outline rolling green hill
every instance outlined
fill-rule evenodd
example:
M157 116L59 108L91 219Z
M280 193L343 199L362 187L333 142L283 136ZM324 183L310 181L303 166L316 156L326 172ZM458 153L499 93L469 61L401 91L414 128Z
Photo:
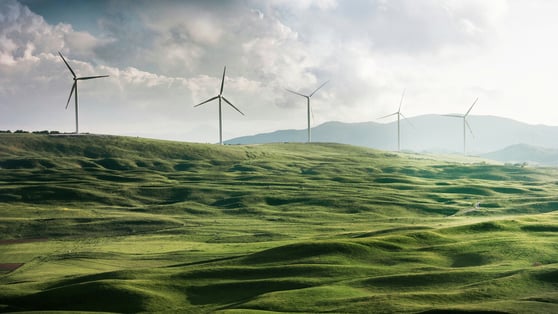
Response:
M42 311L101 312L218 312L235 313L292 312L459 313L476 312L499 313L558 312L558 183L556 170L492 164L479 159L392 153L338 144L272 144L248 146L218 146L107 136L54 136L27 134L0 134L0 312Z

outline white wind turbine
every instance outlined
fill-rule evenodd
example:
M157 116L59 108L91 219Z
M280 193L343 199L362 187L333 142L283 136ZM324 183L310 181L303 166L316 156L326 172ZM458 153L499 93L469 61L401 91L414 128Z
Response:
M397 112L384 116L383 116L378 119L381 119L397 115L397 132L398 146L398 150L399 152L401 147L400 142L400 138L401 140L400 133L400 118L403 117L404 119L408 119L403 114L401 111L402 103L404 98L405 92L405 90L403 90L403 91L400 102L399 107ZM410 123L408 120L406 121Z
M466 152L466 128L468 128L472 136L473 135L474 136L471 128L467 121L467 118L469 114L477 102L478 100L478 96L464 115L454 114L447 114L443 116L445 116L464 119L463 120L463 153L465 156Z
M305 95L298 92L292 90L286 89L287 91L305 98L307 99L307 115L308 131L307 129L308 137L308 143L312 142L311 141L311 124L310 117L311 113L310 100L311 97L329 81L326 81L312 92L308 95Z
M219 100L218 105L219 103L219 144L223 145L222 134L222 100L223 100L233 108L241 114L244 115L242 112L223 96L222 96L224 85L225 74L226 70L226 65L224 68L221 85L219 94L218 95L200 103L193 107L197 107L214 100L217 99Z
M58 52L60 56L68 68L71 73L73 77L74 82L67 102L66 109L67 109L73 93L75 92L74 97L75 95L75 117L76 129L75 133L79 135L78 108L78 91L77 82L80 80L86 80L99 78L108 77L108 75L95 76L83 77L77 77L75 73L63 56L60 52Z

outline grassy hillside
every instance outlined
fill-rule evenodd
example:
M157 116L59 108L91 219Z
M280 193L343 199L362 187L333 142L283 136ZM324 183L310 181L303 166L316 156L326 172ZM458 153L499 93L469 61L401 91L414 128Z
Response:
M558 215L558 182L555 169L503 166L475 160L391 153L337 144L275 144L251 146L220 146L104 136L56 136L0 133L0 312L37 311L158 312L293 312L460 313L473 311L521 313L558 312Z

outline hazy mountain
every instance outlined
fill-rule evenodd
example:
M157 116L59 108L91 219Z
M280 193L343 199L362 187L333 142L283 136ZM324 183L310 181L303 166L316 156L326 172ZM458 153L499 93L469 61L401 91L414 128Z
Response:
M513 145L525 143L535 146L558 149L558 126L532 125L505 118L493 116L469 116L468 121L473 131L474 136L467 130L467 153L472 154L482 154L497 151ZM461 119L435 115L424 115L414 117L401 121L401 149L420 152L463 152L463 125ZM312 141L317 142L335 142L395 151L397 147L397 121L385 124L372 122L356 123L328 122L312 128ZM248 144L278 142L306 142L307 132L306 128L299 130L280 130L275 132L235 138L225 142L229 144Z
M558 149L546 148L524 144L516 144L491 153L483 154L482 157L504 162L519 163L525 162L529 164L535 164L557 166L558 164Z

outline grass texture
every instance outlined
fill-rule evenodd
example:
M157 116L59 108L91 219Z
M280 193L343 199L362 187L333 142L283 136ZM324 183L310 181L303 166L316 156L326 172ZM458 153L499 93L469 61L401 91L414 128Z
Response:
M337 144L272 144L248 146L218 146L110 136L54 136L31 134L0 134L0 312L58 311L63 312L136 312L245 313L294 312L316 313L558 313L558 170L502 165L474 158L393 153Z

